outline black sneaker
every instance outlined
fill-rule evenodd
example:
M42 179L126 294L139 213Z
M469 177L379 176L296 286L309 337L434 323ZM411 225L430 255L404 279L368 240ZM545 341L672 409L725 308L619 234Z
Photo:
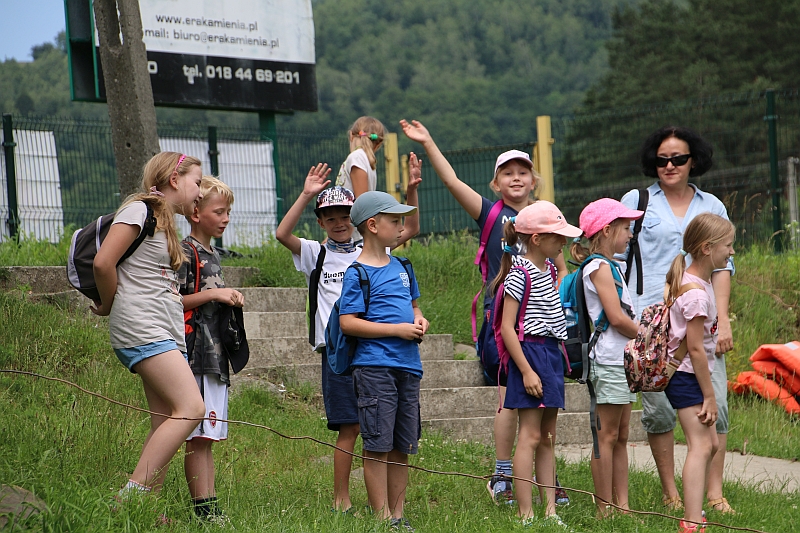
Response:
M494 474L487 483L487 488L494 503L498 505L504 504L511 505L515 504L514 497L512 480L500 474Z
M402 518L390 518L390 530L395 531L401 531L414 532L415 530L410 524L408 520L404 517Z
M556 505L565 506L570 505L570 500L568 495L566 491L561 486L558 479L558 476L556 475L555 483L556 487L555 493Z

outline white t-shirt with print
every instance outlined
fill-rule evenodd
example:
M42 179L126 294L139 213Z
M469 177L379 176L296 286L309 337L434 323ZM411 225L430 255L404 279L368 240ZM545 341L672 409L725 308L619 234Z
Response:
M109 325L112 348L128 348L174 338L180 351L185 351L183 304L176 272L172 270L166 235L163 230L157 230L152 237L146 237L136 251L117 268L117 290L109 317ZM117 211L113 224L123 223L143 228L147 210L144 203L138 200Z
M601 334L590 356L597 364L610 365L624 365L624 347L630 339L616 330L613 326L609 325L608 329ZM594 259L584 267L583 274L584 292L586 304L589 316L593 323L597 320L603 309L596 287L589 276L598 270L602 264L609 264L601 259ZM624 282L625 263L619 265L623 279L621 300L632 308L635 316L636 316L628 286Z
M327 249L319 280L318 297L318 307L315 319L315 351L325 345L325 331L330 314L334 304L341 294L344 272L361 254L362 250L359 246L353 253L337 253ZM316 241L301 238L301 252L299 256L292 253L293 262L297 270L305 274L307 286L310 281L310 276L315 267L322 245Z

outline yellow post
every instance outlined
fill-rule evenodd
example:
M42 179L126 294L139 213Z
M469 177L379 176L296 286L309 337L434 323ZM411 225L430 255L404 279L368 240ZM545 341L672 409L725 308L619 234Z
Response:
M398 139L396 133L388 133L384 140L384 153L386 165L386 191L402 203L402 198L400 186L399 154L398 147Z
M553 167L552 146L555 141L551 136L551 123L550 116L537 116L537 142L534 149L534 167L539 175L542 179L542 185L537 198L554 202L554 178Z

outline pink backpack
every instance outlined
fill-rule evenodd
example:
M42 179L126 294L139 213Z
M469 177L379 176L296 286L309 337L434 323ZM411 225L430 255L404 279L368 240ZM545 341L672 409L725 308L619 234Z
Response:
M498 372L508 372L508 363L510 355L506 347L501 334L501 328L503 313L505 289L504 288L504 283L501 283L495 295L493 319L491 326L497 346L497 350L500 364ZM524 324L525 312L530 297L531 283L531 279L527 269L521 266L515 265L510 270L518 270L522 271L525 277L524 291L517 315L517 326L518 338L521 344L524 338ZM499 374L497 380L499 384Z
M494 225L504 205L503 200L498 200L492 206L485 222L481 230L479 241L479 247L474 262L479 268L482 279L482 287L473 299L471 311L471 320L473 341L477 342L478 338L477 321L477 304L479 299L483 293L487 282L488 272L488 259L486 253L486 247L489 236Z
M687 352L687 342L685 337L673 357L668 356L668 347L670 319L670 309L677 298L690 290L697 289L703 290L703 287L696 283L682 285L676 299L669 299L669 285L665 288L664 301L646 306L642 312L636 337L628 342L624 350L624 365L630 392L659 392L665 390L671 378L681 363Z

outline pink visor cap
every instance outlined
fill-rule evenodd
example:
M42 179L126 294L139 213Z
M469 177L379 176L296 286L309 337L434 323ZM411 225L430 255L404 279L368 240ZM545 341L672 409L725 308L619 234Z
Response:
M587 205L580 214L579 223L587 238L591 238L605 227L618 219L629 219L634 220L644 216L644 211L629 209L619 201L609 198L602 198Z
M509 150L499 155L497 158L494 170L494 174L496 175L499 168L506 163L512 160L519 160L524 165L531 169L533 168L533 164L530 155L519 150Z
M543 200L539 200L521 210L515 218L514 221L515 230L519 233L528 234L544 234L551 233L561 235L570 238L580 237L582 233L581 229L568 224L562 213L555 205L548 201Z

